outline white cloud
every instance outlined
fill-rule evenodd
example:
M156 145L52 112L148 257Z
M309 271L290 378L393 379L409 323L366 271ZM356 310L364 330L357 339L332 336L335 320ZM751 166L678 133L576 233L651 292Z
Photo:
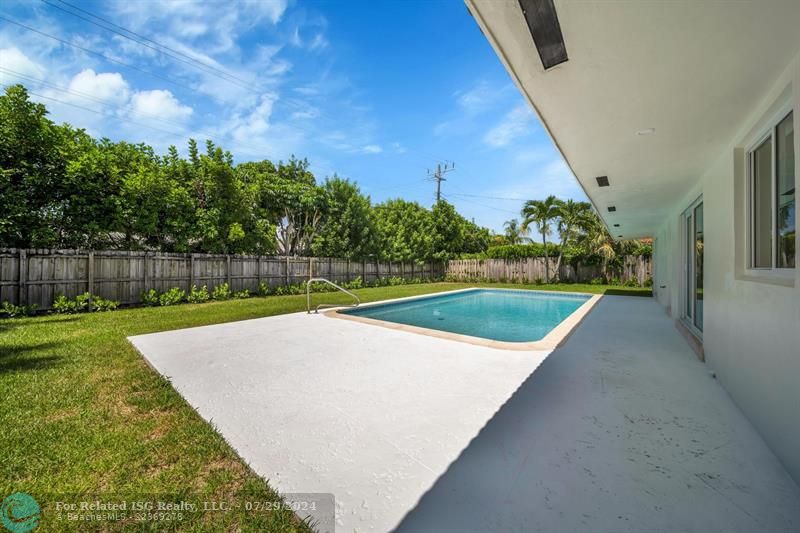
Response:
M584 200L585 196L580 186L569 168L560 156L551 157L535 162L516 160L508 172L510 179L504 182L503 186L492 190L488 195L503 197L524 198L543 198L551 194L563 199L572 198L578 200Z
M314 36L308 47L312 51L326 48L329 46L329 42L325 36L321 33L319 33Z
M407 150L402 144L398 142L395 142L391 144L391 146L395 153L400 154L404 154Z
M238 37L263 23L277 24L283 16L288 6L288 0L245 0L236 2L220 1L197 2L192 0L173 0L175 1L159 3L158 9L153 9L153 4L149 2L119 2L113 4L117 15L125 19L123 26L131 27L134 31L150 30L151 35L155 26L161 27L161 37L175 35L185 38L196 39L201 37L208 40L209 47L215 52L227 52L237 47Z
M319 109L312 107L307 107L303 109L296 111L291 114L291 118L295 120L302 120L313 119L319 117L320 113Z
M371 145L366 145L362 147L360 151L365 154L374 154L381 153L383 150L381 146L373 144L369 144Z
M294 46L300 48L306 48L311 51L321 50L327 48L330 44L328 40L322 32L317 33L307 42L301 35L299 26L297 26L292 34L289 38L289 42Z
M497 97L497 91L491 87L486 82L482 81L477 83L474 87L466 91L460 91L455 93L456 100L459 106L465 111L471 114L477 114L490 109Z
M130 91L129 86L120 73L96 73L91 69L84 69L73 77L69 84L69 90L79 95L84 95L104 101L111 105L123 105L127 103L130 96Z
M0 67L9 71L0 71L0 78L5 83L16 81L22 79L16 75L20 74L23 76L32 77L40 79L45 75L46 69L38 63L28 57L16 47L4 48L0 50Z
M531 111L525 104L521 104L508 112L502 121L487 132L483 139L485 143L492 147L499 148L507 145L515 139L528 133L534 117Z
M232 138L239 142L248 142L256 138L265 134L270 128L270 121L277 95L269 93L261 95L260 101L256 107L249 112L235 115L226 127L231 133Z
M168 90L150 90L135 93L131 99L130 110L132 114L149 118L153 118L176 121L183 121L189 118L193 112L192 108L183 104Z

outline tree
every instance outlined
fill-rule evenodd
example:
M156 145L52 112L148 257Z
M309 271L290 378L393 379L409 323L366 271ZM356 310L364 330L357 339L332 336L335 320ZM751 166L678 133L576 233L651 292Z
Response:
M579 239L587 253L598 255L602 258L602 271L604 276L608 277L607 270L608 262L614 259L617 255L614 241L600 217L593 211L589 211L582 222L584 233Z
M489 229L478 225L472 221L465 220L463 233L464 237L461 249L456 251L462 253L476 253L485 252L489 247L492 235Z
M44 247L53 245L59 239L49 223L60 214L52 208L63 199L63 190L60 183L64 173L64 161L59 152L61 140L58 131L47 117L47 111L44 105L31 102L26 89L21 84L8 87L0 99L0 246L17 247Z
M503 237L504 235L505 240L504 244L514 245L521 244L530 240L528 236L529 232L528 228L523 228L519 223L518 219L514 218L505 222L503 226L505 231Z
M353 258L375 256L393 260L445 259L460 253L485 251L491 238L489 231L463 218L448 202L438 202L431 211L415 203L395 200L373 207L355 184L335 176L319 187L306 159L292 158L276 164L267 160L233 164L233 155L207 140L203 154L194 138L188 141L188 158L181 157L173 145L161 157L148 145L95 139L84 131L65 124L58 126L48 120L46 106L32 102L23 85L9 87L0 97L0 247L103 247L187 252L252 253L320 254Z
M556 275L558 277L565 248L569 248L570 245L574 244L581 231L583 222L592 208L591 204L587 202L575 202L572 198L565 201L557 200L557 217L558 215L557 228L561 242L559 249L559 253L556 264Z
M377 232L372 214L372 208L369 197L363 196L355 183L334 175L324 183L323 189L326 196L327 208L324 218L311 246L314 256L335 257L351 259L361 259L375 254L377 250Z
M376 225L379 237L379 257L384 260L395 261L428 260L433 258L434 233L432 220L430 212L416 202L411 202L400 199L393 199L377 205L374 210Z
M440 200L436 202L431 211L431 218L433 234L432 259L445 260L462 251L464 243L464 234L465 226L467 221L459 215L453 206L445 200Z
M551 280L549 268L549 254L547 250L547 237L551 232L551 224L558 216L558 200L554 195L550 195L544 200L529 200L524 205L521 212L523 219L522 228L527 229L534 224L541 235L545 251L545 266L547 282Z

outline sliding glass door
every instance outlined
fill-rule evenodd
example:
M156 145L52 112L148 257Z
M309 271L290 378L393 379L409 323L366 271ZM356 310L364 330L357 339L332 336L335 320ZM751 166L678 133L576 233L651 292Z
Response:
M698 336L702 336L704 309L703 303L704 275L704 220L702 198L698 200L684 212L683 218L684 226L683 239L684 243L683 312L683 318L685 322Z

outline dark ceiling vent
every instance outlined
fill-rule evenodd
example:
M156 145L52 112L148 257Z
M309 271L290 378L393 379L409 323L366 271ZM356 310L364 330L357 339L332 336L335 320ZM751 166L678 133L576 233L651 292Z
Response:
M616 211L616 207L614 206L609 206L608 209L609 212L614 212Z
M618 238L623 238L623 235L619 234L621 235L618 235Z
M613 224L614 227L620 227L620 224Z
M564 41L553 0L518 0L545 70L567 61L568 59Z
M599 187L608 187L609 185L609 181L607 176L600 176L595 178Z

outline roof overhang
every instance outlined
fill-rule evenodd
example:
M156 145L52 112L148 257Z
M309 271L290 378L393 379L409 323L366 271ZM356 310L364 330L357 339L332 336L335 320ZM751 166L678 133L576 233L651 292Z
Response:
M703 1L623 2L554 0L569 60L545 71L518 0L466 0L467 6L523 94L527 98L579 182L616 237L635 238L652 235L732 141L739 127L763 98L800 49L800 1L742 2ZM610 187L598 187L597 176L608 176Z

